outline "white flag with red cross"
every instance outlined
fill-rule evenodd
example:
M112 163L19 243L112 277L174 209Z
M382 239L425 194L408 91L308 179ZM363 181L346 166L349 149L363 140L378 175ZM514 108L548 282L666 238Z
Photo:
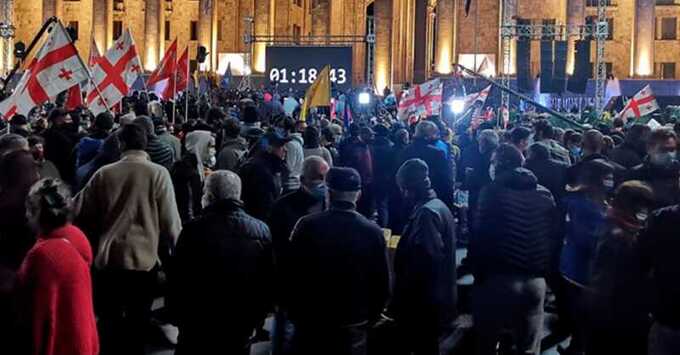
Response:
M110 108L120 102L128 93L134 82L138 79L142 72L142 67L139 59L134 41L129 30L125 32L104 55L97 60L95 69L93 75L93 80L98 90L92 90L88 93L87 102L91 112L96 115L107 110L107 105Z
M629 119L638 119L643 116L651 113L659 109L659 106L653 93L650 86L647 85L631 99L628 102L622 111L616 116L623 119L625 123Z
M88 80L89 76L88 70L83 63L79 56L76 48L61 23L57 21L51 24L45 42L29 65L13 94L0 104L0 113L7 119L16 114L27 115L31 109L49 100L53 100L62 92L83 81Z
M405 120L415 116L416 118L425 115L437 115L441 113L442 95L442 83L438 78L413 87L402 95L398 110L398 116Z

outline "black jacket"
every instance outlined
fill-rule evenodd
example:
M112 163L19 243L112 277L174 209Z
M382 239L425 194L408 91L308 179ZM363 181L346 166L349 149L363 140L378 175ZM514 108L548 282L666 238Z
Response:
M623 142L620 146L613 149L609 154L610 159L615 162L627 169L630 169L638 165L642 164L645 154L644 144L642 149L638 149L628 142Z
M200 173L198 170L198 159L195 154L188 153L183 155L181 160L173 164L171 171L170 170L178 209L182 222L186 223L200 214L201 208L202 188L202 184Z
M262 220L267 220L272 210L272 206L281 193L282 189L282 175L287 174L287 167L285 161L270 153L266 152L260 152L244 164L239 171L239 175L242 181L242 198L246 211L252 216Z
M590 161L596 160L598 159L606 162L611 165L614 169L614 179L616 185L625 180L627 172L626 168L611 160L606 156L602 154L596 153L584 157L578 162L570 167L567 171L567 184L571 186L575 186L578 182L579 177L584 164Z
M416 138L410 145L405 148L400 157L398 167L406 161L410 159L417 158L422 159L429 166L429 176L434 190L438 198L450 208L453 206L454 183L455 183L454 168L452 161L448 160L445 152L431 145L423 139Z
M53 162L59 171L61 178L69 184L75 183L75 148L80 138L76 130L72 129L70 124L63 127L52 127L46 130L43 136L45 140L45 159Z
M287 278L290 282L287 296L290 301L290 315L294 324L333 327L350 325L377 319L383 309L389 294L389 277L385 242L382 231L379 227L356 212L353 204L346 202L334 202L328 211L310 215L301 219L297 225L291 238L291 267Z
M626 180L639 180L647 183L653 188L655 199L655 208L662 208L680 203L680 188L678 181L680 174L680 163L676 162L667 167L653 165L647 157L642 164L632 168L629 172Z
M654 212L649 221L646 229L639 238L640 251L642 256L643 264L653 271L654 292L656 296L654 307L654 314L657 321L666 326L680 330L680 286L680 259L677 254L680 249L680 239L678 233L678 221L680 221L680 205L675 205Z
M377 191L382 191L386 193L394 182L396 159L394 155L394 145L387 137L377 137L372 145L373 157L372 161L374 176L374 189Z
M168 272L170 291L168 305L180 330L180 343L189 348L198 346L204 349L209 348L206 343L219 345L221 338L212 336L225 329L253 330L271 309L273 262L269 230L265 223L246 214L240 202L233 200L222 200L206 208L202 216L186 224L179 238Z
M537 179L529 170L521 168L499 174L494 182L483 189L480 195L473 231L475 237L471 241L469 253L475 277L480 279L499 274L541 277L547 272L552 248L555 242L558 211L552 196L548 190L537 184Z
M407 222L397 248L394 261L394 274L395 280L394 295L389 308L389 314L399 321L409 323L415 327L419 321L428 323L427 327L435 325L446 326L455 318L457 298L456 285L456 260L455 256L456 244L454 219L448 207L431 192L431 196L417 203Z
M532 172L536 176L538 184L547 188L556 200L559 200L565 193L565 189L566 185L568 164L558 160L552 159L549 156L543 159L528 159L526 162L524 167Z

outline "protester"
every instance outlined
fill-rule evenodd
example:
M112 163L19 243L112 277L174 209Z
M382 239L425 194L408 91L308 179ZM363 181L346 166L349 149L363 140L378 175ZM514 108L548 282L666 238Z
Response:
M300 187L300 177L302 173L302 165L304 158L304 141L301 134L296 131L295 121L289 117L283 117L276 122L275 130L281 135L289 138L289 141L285 145L286 151L285 160L287 167L287 173L282 180L282 188L284 193L296 190Z
M287 320L287 303L283 296L285 296L286 282L285 277L289 262L290 237L297 222L304 216L325 211L328 206L327 186L325 180L330 166L319 156L312 156L305 159L303 163L303 174L301 178L301 189L287 194L277 200L272 209L275 213L271 215L268 224L271 230L276 270L277 310L275 328L273 334L273 352L277 354L288 353L290 346L290 329L292 325Z
M203 214L185 225L179 238L169 271L170 289L169 301L179 329L179 337L176 354L206 354L221 353L250 355L248 341L253 331L266 316L272 304L273 261L269 229L263 222L247 215L240 200L241 188L240 178L234 172L218 170L206 179L202 201L204 208Z
M28 140L20 135L10 133L0 136L0 158L7 154L20 150L27 151L30 149Z
M155 133L161 142L168 146L172 149L173 153L173 157L175 162L181 160L182 154L182 144L179 138L175 137L168 129L168 124L164 116L159 117L153 117L152 121L153 121Z
M399 162L402 164L406 161L415 158L423 160L428 166L432 187L438 198L450 208L453 206L453 198L455 177L454 176L454 168L450 162L446 157L446 153L432 145L434 141L438 140L438 127L433 123L428 121L424 121L417 124L413 142L402 151Z
M545 120L541 120L536 122L534 126L535 132L535 142L543 142L547 144L550 149L551 157L554 159L562 161L568 164L571 163L570 152L559 144L554 138L555 133L553 128L550 123Z
M677 281L680 277L680 259L677 254L680 249L680 240L677 236L677 224L680 219L680 205L674 205L656 211L651 214L646 228L639 238L640 252L642 256L642 264L652 276L652 288L650 293L654 297L653 301L652 312L654 316L654 323L649 334L648 355L668 355L677 353L680 343L680 302L680 285Z
M114 120L110 113L106 112L103 112L96 117L94 124L89 135L80 139L76 147L76 169L89 162L95 157L103 142L109 136L114 124Z
M483 187L491 183L490 169L493 153L499 145L499 136L495 131L488 129L480 132L478 137L475 151L476 155L472 161L472 166L466 169L464 186L469 192L469 207L470 215L469 222L474 223L474 212L477 208L479 195Z
M553 196L557 203L565 193L565 189L567 180L567 170L570 166L562 161L556 160L551 158L548 145L542 143L534 143L529 147L528 154L524 167L532 172L538 180L538 184L547 188Z
M71 197L68 187L59 180L43 179L32 186L26 200L28 222L38 235L37 242L27 254L18 272L15 291L18 304L19 328L25 333L27 342L23 346L24 350L30 349L30 354L51 355L67 354L82 355L97 355L100 350L93 304L92 283L90 272L93 256L91 248L86 236L76 227L71 224L73 215Z
M560 270L564 279L564 295L569 311L568 327L572 334L572 339L567 350L567 354L579 354L585 351L588 331L587 324L587 288L591 285L592 266L597 244L605 232L606 222L607 197L614 186L614 168L603 160L596 159L586 162L579 171L577 186L563 198L562 203L566 217L566 229L565 242L561 253Z
M450 330L456 315L457 294L456 289L456 260L455 256L456 244L454 219L449 209L437 196L432 188L427 164L421 159L409 159L397 171L397 181L405 198L413 208L396 250L394 261L394 291L387 314L395 320L398 328L398 354L439 354L439 336Z
M646 354L647 337L650 327L649 313L651 309L650 285L640 257L638 243L639 235L645 225L654 202L654 196L650 187L637 181L627 181L617 188L612 204L607 213L607 228L598 243L592 269L592 297L589 308L591 336L588 345L588 354Z
M75 165L75 156L73 153L75 147L80 138L78 134L78 127L73 121L70 115L64 110L60 108L56 108L50 112L48 119L50 126L43 134L45 141L45 158L55 164L63 180L68 184L74 183L75 173L74 169Z
M102 354L144 354L145 327L149 319L154 288L162 258L167 258L169 250L173 248L181 229L181 221L176 204L174 190L169 172L162 166L150 161L149 155L145 152L148 133L139 124L124 125L118 134L123 153L120 161L103 167L96 172L76 198L76 212L79 223L95 243L95 284L97 292L97 309L102 345Z
M215 139L209 131L198 130L189 133L185 138L185 153L181 161L176 162L171 170L172 181L174 188L178 208L183 224L200 215L201 207L201 201L203 181L207 171L214 165L212 161L215 157Z
M27 139L31 132L29 122L25 115L16 114L10 121L10 133L19 135Z
M647 141L651 130L648 125L634 124L629 129L622 144L611 151L609 156L611 160L619 164L627 169L630 169L643 163L643 160L646 155L646 151Z
M349 168L331 168L327 177L331 205L329 210L304 217L299 221L291 237L291 265L288 277L290 284L286 291L290 302L290 316L295 326L294 347L296 355L317 354L323 348L325 354L365 354L367 333L370 324L378 319L386 303L389 293L389 279L385 240L380 228L356 212L356 205L361 189L361 177L356 170Z
M217 158L216 169L223 170L228 170L236 172L239 164L248 151L248 145L246 139L240 136L241 128L240 122L236 119L232 118L226 120L224 124L224 137L223 144Z
M582 145L579 161L572 166L567 171L567 184L574 187L578 182L578 178L582 173L580 171L587 162L594 160L601 160L606 162L614 167L614 180L615 184L623 180L626 173L626 169L614 162L610 161L608 157L602 153L605 147L605 136L599 131L592 129L587 131L583 134Z
M469 253L475 278L473 301L473 313L478 339L477 355L494 355L503 330L511 330L519 353L539 355L543 330L543 311L546 289L546 280L552 251L556 242L558 212L551 193L537 182L537 178L528 170L521 167L523 162L521 152L513 145L503 144L496 150L492 159L492 183L482 188L474 220L473 231L475 238L471 241Z
M519 127L514 128L510 132L510 143L513 145L525 156L529 147L532 144L531 139L532 131L525 127Z
M80 167L76 171L76 190L80 191L94 174L97 170L105 165L118 161L121 155L120 144L117 133L113 133L103 142L97 155L89 162Z
M372 169L374 172L373 195L375 199L375 203L377 215L377 224L385 228L389 226L389 201L390 193L396 183L394 178L396 170L396 166L398 157L394 154L394 145L389 138L390 131L385 125L375 125L375 138L371 146L374 159Z
M58 170L54 164L48 160L45 159L44 150L44 139L40 136L33 135L28 137L28 141L31 152L34 158L39 170L39 174L41 178L50 178L59 179L60 175Z
M287 152L286 143L290 142L291 138L285 137L275 132L268 132L260 141L263 146L261 150L257 151L254 155L246 161L239 171L239 175L243 183L242 192L242 198L246 212L250 215L261 220L268 220L271 213L273 204L282 192L282 182L283 176L287 175L288 169L285 160Z
M360 174L362 181L362 190L357 207L357 211L366 217L370 219L374 217L375 208L373 192L371 188L374 179L373 164L373 155L369 145L374 136L373 130L369 127L352 126L350 130L352 132L350 137L341 145L340 149L341 165L355 169Z
M147 137L147 142L145 150L148 155L149 155L151 162L158 164L169 170L174 162L174 154L171 147L162 142L156 135L154 126L152 120L147 116L137 116L134 121L134 124L137 124L145 130Z
M628 174L628 180L639 180L647 183L652 187L655 197L655 201L654 208L660 208L680 203L680 186L677 181L680 177L680 164L677 157L678 143L677 135L670 129L663 128L655 130L650 134L647 145L647 156L640 165L633 167Z
M304 148L303 153L305 158L312 156L318 156L324 159L331 168L333 165L333 160L332 156L330 152L327 148L321 146L320 139L319 131L314 126L310 126L305 129L303 136L304 140Z

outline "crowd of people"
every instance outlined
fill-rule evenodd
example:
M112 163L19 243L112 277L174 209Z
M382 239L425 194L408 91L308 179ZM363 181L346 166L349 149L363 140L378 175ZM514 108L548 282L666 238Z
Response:
M680 169L677 131L632 124L601 130L561 130L545 120L522 120L502 129L492 122L453 130L437 116L424 117L410 125L397 120L332 119L319 112L305 121L264 104L260 97L232 102L191 100L186 119L168 105L138 94L126 99L122 112L91 117L86 110L70 112L55 106L29 117L14 115L0 139L0 329L6 353L51 355L144 354L153 320L177 326L176 354L249 354L252 342L270 338L273 354L399 354L440 355L440 341L454 330L458 314L472 313L476 355L498 354L499 342L510 334L513 352L540 355L546 309L554 303L559 321L552 331L572 338L562 354L677 354L680 349L680 246L676 225L680 219ZM469 272L475 277L469 303L459 300L457 278ZM457 267L456 250L467 247L467 257ZM268 316L274 319L270 334L262 329ZM390 247L391 236L400 236L395 248ZM163 298L161 312L151 305Z

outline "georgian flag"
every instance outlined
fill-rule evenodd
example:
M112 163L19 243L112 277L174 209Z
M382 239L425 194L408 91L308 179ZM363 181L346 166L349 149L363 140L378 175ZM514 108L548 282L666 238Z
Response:
M402 95L398 110L398 115L402 120L406 120L413 116L430 115L437 115L441 113L442 99L442 82L438 78L413 87Z
M54 100L60 93L89 78L89 73L79 56L76 48L61 23L57 21L50 25L47 38L26 70L13 94L0 103L0 113L5 119L9 119L15 114L27 115L31 109L50 100Z
M97 89L89 91L87 99L87 103L90 110L95 116L118 104L128 93L134 82L138 79L142 72L141 63L139 59L134 41L128 29L124 33L106 53L96 61L96 68L93 74L93 78Z
M653 93L649 85L647 85L631 99L628 102L622 111L616 116L623 119L625 123L629 119L638 119L643 116L651 113L659 109L659 106Z

